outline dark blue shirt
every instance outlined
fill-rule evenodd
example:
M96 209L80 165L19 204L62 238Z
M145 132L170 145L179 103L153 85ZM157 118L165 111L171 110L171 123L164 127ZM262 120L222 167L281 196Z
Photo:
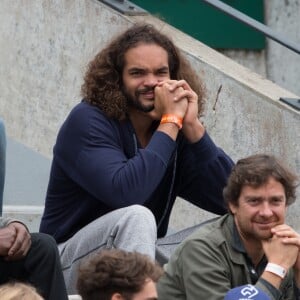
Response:
M175 142L166 134L155 130L149 144L144 148L140 147L133 128L129 120L121 122L106 117L99 108L83 101L73 109L60 129L54 149L52 165L46 199L45 208L40 227L40 231L52 235L58 243L65 241L83 227L95 219L113 210L135 204L143 205L152 210L158 225L158 237L165 236L167 229L171 210L176 197L179 196L204 209L217 214L222 214L226 212L222 196L222 192L233 164L232 160L219 148L214 144L207 133L196 143L190 145L181 133Z

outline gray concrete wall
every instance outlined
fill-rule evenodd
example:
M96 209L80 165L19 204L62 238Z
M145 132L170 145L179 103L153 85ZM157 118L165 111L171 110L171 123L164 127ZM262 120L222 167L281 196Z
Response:
M266 49L261 51L233 50L223 50L220 52L231 58L237 62L266 77L270 80L283 87L299 95L300 93L300 87L299 83L300 79L300 55L276 42L270 38L266 38ZM299 16L300 12L300 0L287 1L275 0L265 0L265 24L287 41L294 43L300 47L300 20Z
M10 135L26 145L33 148L47 157L51 157L52 149L59 126L72 106L80 100L80 88L85 65L93 55L112 35L128 25L128 21L113 14L96 0L43 0L39 1L25 0L21 2L17 1L3 0L0 4L0 54L1 76L0 88L1 92L0 101L0 112L7 126L8 135Z
M267 77L269 78L278 84L299 95L300 95L300 55L269 39L268 39L266 51L266 61ZM284 0L286 1L275 0L271 1L265 0L265 19L267 25L290 41L294 42L300 49L300 0Z
M38 1L24 0L21 5L15 1L2 0L0 4L0 63L1 67L0 80L0 115L5 121L8 135L12 138L44 156L50 158L58 129L70 110L80 99L80 88L85 65L102 46L116 33L121 31L133 22L144 20L152 23L173 38L174 42L182 49L207 85L207 105L203 120L211 137L235 159L259 152L271 152L283 158L300 174L300 113L277 101L281 97L297 97L297 96L243 67L224 56L152 17L125 17L95 0L44 0ZM211 216L204 211L195 210L179 198L170 224L177 229L192 225ZM290 214L289 222L300 230L300 225L297 217L300 212L299 198Z

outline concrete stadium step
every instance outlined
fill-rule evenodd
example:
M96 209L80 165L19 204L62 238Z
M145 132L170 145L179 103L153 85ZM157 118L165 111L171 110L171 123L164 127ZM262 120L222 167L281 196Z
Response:
M28 228L31 232L38 232L41 218L44 208L44 206L33 206L27 205L29 206L15 205L4 205L3 210L3 216L12 218L17 219L23 222Z
M3 215L20 219L20 221L24 221L30 230L34 232L38 230L40 220L44 207L45 198L50 171L51 161L47 158L39 153L29 148L9 137L7 137L6 164L6 170L4 190L3 211Z

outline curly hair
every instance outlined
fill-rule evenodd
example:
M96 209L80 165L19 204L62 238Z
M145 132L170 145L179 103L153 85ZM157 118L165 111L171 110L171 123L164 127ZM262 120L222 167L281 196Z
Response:
M81 94L86 101L93 105L100 107L103 112L109 117L119 120L126 118L128 108L126 99L122 91L122 74L124 66L124 58L125 54L128 50L137 46L142 43L145 44L155 44L165 49L168 54L168 60L171 79L178 80L185 79L198 96L199 106L199 115L203 114L204 106L204 93L205 89L202 82L195 72L186 58L181 54L179 50L169 38L149 24L136 24L110 42L110 44L98 53L88 65L84 78L84 82L81 88Z
M146 255L135 252L128 252L118 249L113 249L111 250L102 250L84 263L79 268L79 272L77 284L77 288L83 300L96 300L100 299L105 300L110 300L114 293L119 293L126 299L132 299L133 294L140 292L143 288L145 283L150 279L156 283L163 273L163 269Z
M238 206L238 201L242 188L246 185L254 187L259 187L267 183L270 178L273 178L283 185L287 201L286 204L289 205L296 201L296 189L298 185L298 177L286 167L274 156L265 154L257 154L240 160L237 163L234 167L228 179L227 185L223 191L223 195L224 199L227 204L231 203L235 206Z

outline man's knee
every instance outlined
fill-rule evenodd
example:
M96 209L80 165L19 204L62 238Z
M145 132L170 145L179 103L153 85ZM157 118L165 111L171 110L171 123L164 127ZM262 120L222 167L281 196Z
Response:
M132 205L126 208L127 210L126 214L128 214L131 218L132 221L138 219L139 219L142 221L147 222L154 225L156 224L155 218L151 210L144 206L140 205Z
M58 250L56 242L53 237L47 234L41 233L33 233L31 234L32 238L32 247L34 247L36 251L38 251L42 254L46 256L52 255L57 256L58 256Z

